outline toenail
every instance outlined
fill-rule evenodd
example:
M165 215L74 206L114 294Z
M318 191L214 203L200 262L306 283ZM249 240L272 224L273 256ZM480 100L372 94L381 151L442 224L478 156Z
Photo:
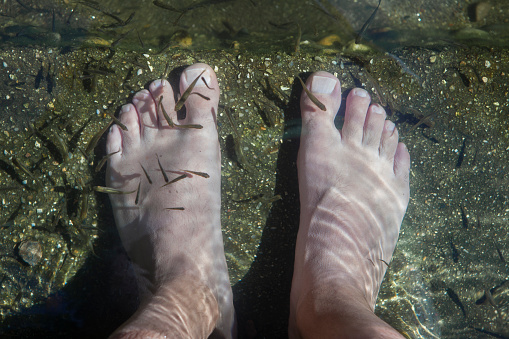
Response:
M187 69L185 72L186 81L188 85L192 83L205 69L206 68L195 68L191 69ZM205 71L201 76L205 81L208 85L210 82L210 75L208 71ZM201 80L197 80L199 81L195 84L195 88L198 87L206 87L206 84Z
M394 131L395 127L395 125L392 121L388 120L386 120L386 125L385 123L386 129L386 130L390 132Z
M379 105L377 104L373 104L372 107L372 111L375 113L379 114L383 114L384 112L383 108Z
M125 113L129 111L130 109L130 105L128 104L124 105L123 105L121 109L122 113Z
M151 83L150 88L152 90L154 90L160 87L162 84L163 83L162 80L158 79L159 80L155 80Z
M311 92L319 94L331 94L334 89L336 84L336 80L328 77L316 76L315 75L312 79L311 86Z
M356 89L352 89L354 90L352 91L354 95L361 97L367 97L368 95L367 91L363 90L365 89L359 88L354 88Z

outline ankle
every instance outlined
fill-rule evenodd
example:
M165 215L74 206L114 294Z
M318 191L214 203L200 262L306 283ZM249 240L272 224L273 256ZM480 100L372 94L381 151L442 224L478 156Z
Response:
M300 300L295 311L295 329L291 329L290 332L299 333L296 336L300 338L346 338L350 339L361 338L403 338L400 334L385 322L376 316L364 297L360 293L353 291L345 291L343 286L343 291L331 286L331 287L317 291L311 291Z
M110 338L140 338L149 336L155 338L161 337L176 338L207 338L212 332L219 317L219 309L217 301L209 287L194 280L186 278L178 278L158 288L154 295L141 305L136 313L113 334Z

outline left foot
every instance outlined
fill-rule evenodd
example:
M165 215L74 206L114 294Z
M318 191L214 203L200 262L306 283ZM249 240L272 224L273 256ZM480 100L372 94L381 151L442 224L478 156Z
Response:
M133 103L123 106L120 120L129 129L125 131L114 125L109 133L106 147L108 154L120 151L109 158L106 182L108 187L134 193L128 194L109 194L118 230L124 246L134 265L142 300L140 309L121 329L122 334L150 329L160 336L169 335L173 329L168 327L168 311L180 310L176 317L182 317L192 323L195 319L186 319L185 307L196 307L203 317L199 321L213 324L194 324L204 328L200 335L216 327L228 338L232 336L234 321L232 295L224 253L220 221L220 154L216 123L219 89L215 72L206 64L196 64L186 69L181 77L179 92L183 93L204 69L193 91L206 96L208 100L196 94L190 95L185 102L186 118L178 121L171 85L165 80L155 80L148 89L134 94ZM161 97L164 109L175 124L182 125L188 124L201 125L202 129L170 127L158 104ZM170 181L184 174L185 178L165 186ZM191 299L187 305L180 304L183 299ZM207 173L202 175L190 171Z
M405 146L398 142L398 134L393 123L386 119L386 113L380 105L370 103L369 95L365 90L358 88L352 90L347 98L344 127L339 132L333 124L341 101L340 83L337 78L326 72L316 72L308 78L307 86L324 105L326 110L320 110L305 92L301 96L302 132L297 164L298 170L301 212L296 247L294 273L291 292L290 321L289 332L293 339L305 333L307 337L326 338L400 338L399 334L376 316L373 312L379 288L396 244L400 227L409 199L409 176L410 156Z

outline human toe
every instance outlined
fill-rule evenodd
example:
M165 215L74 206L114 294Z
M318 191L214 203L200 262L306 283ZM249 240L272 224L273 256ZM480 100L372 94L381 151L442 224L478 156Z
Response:
M132 100L137 112L139 117L140 129L141 137L145 138L150 137L158 126L155 103L149 91L144 89L135 94Z
M111 154L122 150L122 137L120 129L117 125L116 125L111 126L111 127L107 137L106 144L106 152L107 154Z
M152 82L149 87L149 90L154 100L156 107L157 115L157 119L159 122L159 127L167 127L177 122L177 114L174 108L175 107L174 94L171 86L167 80L163 79L159 79Z
M138 114L136 109L133 104L127 104L121 107L121 111L119 117L120 122L128 129L126 130L115 130L120 134L122 153L129 152L129 149L136 147L140 142L140 127ZM109 153L116 151L115 147L112 148Z
M175 109L179 110L183 100L186 108L186 118L178 122L181 124L205 124L213 122L215 127L220 92L216 74L209 65L202 63L198 63L192 65L185 69L180 78L180 85L181 99L177 101Z
M339 80L331 74L326 72L320 71L312 74L307 78L305 86L311 92L311 96L303 89L300 102L303 121L303 125L316 118L324 118L332 122L333 122L341 103L341 86Z
M365 146L372 148L378 151L386 117L386 113L382 106L378 104L373 104L369 107L365 123L363 137L362 141Z
M398 143L398 131L395 126L393 122L387 119L384 124L384 125L380 142L380 146L379 150L380 156L388 160L389 161L393 161L396 150Z
M407 182L409 181L410 158L410 155L404 143L398 143L394 157L394 171L397 176L403 178L404 181Z
M368 92L361 88L354 88L349 94L346 101L345 120L342 130L342 139L348 142L358 143L362 143L365 122L370 102L370 98Z

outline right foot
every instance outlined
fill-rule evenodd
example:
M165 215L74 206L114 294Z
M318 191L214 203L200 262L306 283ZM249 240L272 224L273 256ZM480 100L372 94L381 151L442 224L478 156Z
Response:
M381 106L376 104L370 105L370 98L365 90L357 88L352 90L347 99L344 125L341 132L334 127L334 119L341 102L340 82L329 73L319 72L312 75L307 82L307 87L328 108L325 112L319 109L303 91L301 100L302 122L302 133L298 159L298 168L301 210L300 223L296 247L294 274L292 283L289 332L292 338L307 337L332 337L365 338L400 337L398 333L372 313L379 288L396 244L400 227L409 199L409 176L410 156L405 146L398 142L398 134L393 123L387 120L385 112ZM336 322L338 327L329 325Z
M134 96L133 103L123 106L120 120L129 129L125 131L114 125L109 133L106 147L109 154L113 153L108 161L107 184L110 188L138 192L129 194L109 194L119 234L137 274L141 297L141 306L135 315L115 333L115 337L131 335L175 336L181 330L191 337L208 336L215 326L229 339L232 335L234 320L232 295L224 253L220 221L220 153L216 124L219 90L216 75L208 65L196 64L186 69L181 77L180 86L181 94L204 70L193 91L207 96L209 101L197 95L190 95L185 103L187 114L185 120L178 121L172 88L166 80L156 80L150 86L149 91L143 89ZM160 98L164 108L175 124L201 124L203 129L182 129L170 127L158 105ZM163 187L169 181L184 175L185 178ZM190 171L208 173L206 178Z

